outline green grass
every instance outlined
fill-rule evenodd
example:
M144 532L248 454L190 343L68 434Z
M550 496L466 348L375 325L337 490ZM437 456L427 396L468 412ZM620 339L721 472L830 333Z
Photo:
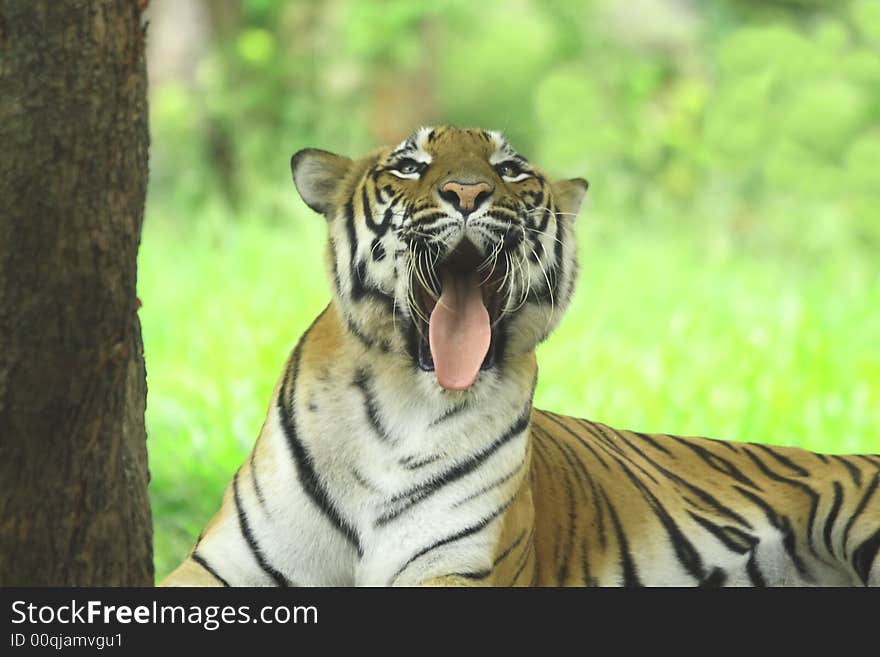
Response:
M582 277L576 299L562 325L540 350L537 406L635 429L796 445L827 452L880 451L877 417L880 395L880 275L868 256L831 250L819 258L795 253L744 252L725 247L725 242L678 234L601 231L586 216L581 222ZM179 563L219 504L226 485L259 432L273 386L291 347L329 298L323 265L324 221L291 203L283 223L232 223L209 211L190 225L152 210L146 222L139 263L139 290L148 379L147 421L157 580Z

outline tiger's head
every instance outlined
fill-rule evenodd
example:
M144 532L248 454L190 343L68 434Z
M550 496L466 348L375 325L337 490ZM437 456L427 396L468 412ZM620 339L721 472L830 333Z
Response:
M448 390L467 390L479 377L501 376L506 360L532 351L553 329L570 301L577 273L576 248L572 226L588 184L583 178L551 182L498 132L448 127L420 128L399 145L379 150L358 161L317 149L302 149L290 160L294 182L305 204L328 219L329 237L328 256L335 299L349 330L365 347L403 358L417 371L436 377L436 383Z

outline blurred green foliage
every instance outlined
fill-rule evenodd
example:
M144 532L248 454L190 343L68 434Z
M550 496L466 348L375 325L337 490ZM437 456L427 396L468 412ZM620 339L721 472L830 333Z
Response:
M276 183L292 151L309 144L357 155L388 139L402 139L414 126L399 119L411 117L411 105L422 104L415 119L503 129L520 149L556 174L584 174L594 182L595 202L620 221L712 220L736 223L742 238L821 250L840 240L875 247L880 239L880 5L876 0L779 2L643 0L631 3L506 0L420 2L416 0L301 2L245 0L233 28L212 36L207 54L196 64L196 84L187 88L168 80L154 87L152 101L154 148L153 187L156 198L170 198L176 206L223 198L237 211L242 201L268 219L283 219L263 186ZM388 99L382 90L400 86Z
M288 158L300 147L313 146L356 156L403 137L420 124L476 125L505 131L517 148L553 176L586 176L592 184L578 227L584 273L573 306L557 333L540 350L539 406L631 428L800 445L825 452L880 451L876 409L880 406L880 31L879 0L590 0L436 0L185 1L201 7L203 47L187 63L189 74L163 75L155 62L170 48L158 28L151 31L151 179L138 282L149 385L147 412L158 576L163 576L185 553L220 501L224 487L254 441L288 350L330 297L323 276L324 225L297 199L290 180ZM184 0L154 0L151 11L164 4L174 24Z

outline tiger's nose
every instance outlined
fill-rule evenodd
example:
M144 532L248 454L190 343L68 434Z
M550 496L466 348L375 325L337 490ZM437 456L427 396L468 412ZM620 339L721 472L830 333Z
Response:
M451 181L442 185L440 189L440 197L452 204L459 212L466 216L472 212L485 200L489 197L494 190L493 186L484 181L473 183L464 183L455 181Z

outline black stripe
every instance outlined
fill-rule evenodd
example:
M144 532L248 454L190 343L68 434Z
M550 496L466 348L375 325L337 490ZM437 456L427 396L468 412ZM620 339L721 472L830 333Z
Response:
M364 477L356 467L352 467L350 471L353 477L358 484L362 487L374 493L381 493L381 491Z
M880 477L875 476L858 505L855 512L849 519L845 528L843 536L844 553L848 555L848 537L853 525L857 519L862 513L867 506L868 501L873 495L877 489L880 482Z
M429 423L428 428L433 427L459 414L469 407L470 401L467 399L462 402L445 411L434 420Z
M713 439L711 438L702 438L712 443L723 447L727 449L737 455L741 454L740 453L736 444L730 441Z
M566 533L565 546L561 553L556 560L558 568L557 576L559 585L565 585L569 575L569 557L574 554L574 549L578 524L577 522L578 518L576 508L573 488L570 476L572 470L564 470L565 482L565 489L568 496L568 530Z
M514 586L525 568L532 553L534 534L534 527L531 528L527 541L527 545L522 554L518 563L517 569L509 585L507 586ZM537 557L534 558L537 564Z
M492 568L493 569L473 572L459 573L454 573L453 576L457 576L469 579L483 579L491 574L498 565L522 542L526 535L526 531L524 528L512 544L511 544L494 560Z
M841 484L836 481L833 482L834 496L832 506L825 521L823 530L824 540L826 546L830 554L835 554L832 544L832 530L842 504L843 498L843 492Z
M783 547L797 570L801 575L808 579L812 579L802 559L797 553L795 542L795 536L788 518L777 514L775 510L759 495L737 485L732 488L763 510L768 521L775 528L783 535Z
M623 573L623 585L626 587L641 587L643 585L639 578L637 568L634 562L625 533L621 525L620 519L616 510L603 490L602 494L604 502L609 510L610 515L615 528L618 543L618 547L620 562Z
M489 569L485 570L472 572L456 572L449 575L451 577L462 577L460 578L475 580L484 579L490 575L491 575L493 571Z
M723 505L711 494L699 487L687 481L650 458L645 453L638 449L625 437L623 433L609 427L609 430L613 431L629 446L635 450L659 472L669 479L695 493L702 501L710 506L717 512L733 520L751 530L751 524L743 517L728 507ZM656 446L663 451L671 455L673 454L658 444ZM583 420L578 421L589 428L589 424ZM614 445L615 451L623 456L623 453ZM637 434L643 437L648 438L647 434ZM599 427L604 426L599 423L592 423ZM651 481L660 484L652 476Z
M558 445L577 480L580 488L581 494L584 499L591 499L600 521L600 525L604 524L604 512L601 506L598 502L598 498L596 490L596 485L590 475L590 469L585 465L581 459L581 455L576 452L573 446L565 442L559 442ZM556 442L544 429L539 430L545 435L549 441Z
M598 524L599 537L601 548L605 549L607 543L605 517L605 513L600 501L599 493L595 483L590 475L590 469L582 463L576 470L586 481L592 493L588 495L582 485L583 495L591 499ZM535 439L532 444L535 449L535 453L542 461L549 474L548 478L553 476L555 469L547 465L546 461L548 457L542 452L546 448L544 441L553 443L557 442L553 435L537 424L534 424L532 429ZM580 458L569 445L563 443L573 458L580 462Z
M550 269L548 273L549 280L552 298L559 299L558 288L564 264L563 253L563 247L566 235L564 221L557 217L555 222L556 229L555 233L554 262L550 264Z
M192 560L198 564L225 587L230 587L229 582L218 574L214 568L200 555L194 551L191 555Z
M496 206L486 212L484 216L498 220L497 225L487 221L486 225L499 232L509 230L512 222L516 221L519 215L515 210L504 207Z
M772 447L767 445L755 443L748 443L753 447L760 449L765 452L778 462L787 467L802 477L809 477L810 473L806 470L789 459L785 456L779 453Z
M350 254L349 258L350 294L352 300L356 302L367 297L382 304L390 314L395 307L394 298L372 286L366 286L366 262L358 260L357 253L358 245L353 202L350 198L345 206L346 230Z
M569 427L557 419L555 415L546 411L538 411L541 416L549 420L560 427L565 431L571 435L599 461L606 469L610 469L609 465L598 453L594 447L587 442L584 438ZM581 420L578 420L582 425L587 421Z
M743 449L747 457L757 465L761 472L772 479L795 487L803 491L809 499L810 505L805 534L808 546L811 552L821 560L822 560L816 550L813 539L813 528L818 513L819 497L819 493L805 483L782 476L772 470L765 464L749 449L744 447Z
M735 527L729 525L721 527L706 518L697 515L689 511L690 516L712 534L730 550L740 554L750 553L746 567L746 571L753 586L758 587L767 586L756 560L757 556L755 549L759 543L759 539Z
M600 444L604 446L611 457L614 458L620 466L625 462L631 465L649 480L656 485L660 485L659 481L639 463L634 459L632 454L623 449L618 443L619 437L614 429L597 422L586 423L585 421L581 421L589 430L594 432L599 435L601 441ZM631 446L625 439L620 440L631 448L638 456L642 453Z
M367 293L367 288L365 284L366 278L366 263L355 258L353 258L349 267L351 291L352 300L356 302L361 300Z
M853 553L853 565L862 582L865 586L869 585L869 577L872 565L876 558L878 551L880 551L880 528L872 536L861 544Z
M556 540L555 562L560 563L560 549L564 558L573 553L578 516L575 506L576 502L570 475L574 476L580 489L581 497L586 498L591 497L587 492L586 485L593 485L588 479L584 465L579 460L577 455L569 445L555 441L542 428L538 428L539 432L544 434L548 438L547 442L558 450L569 467L561 470L565 477L565 488L568 498L568 530L565 543ZM569 565L567 559L559 565L559 570L557 574L559 584L562 585L567 579ZM593 495L594 505L601 517L601 508ZM557 467L557 478L559 470Z
M700 459L707 463L710 467L731 477L737 481L757 490L761 490L760 486L746 476L735 466L729 461L715 454L709 450L693 441L682 437L666 434L671 438L692 451L698 455Z
M637 446L625 436L623 432L615 428L598 422L592 423L597 427L599 427L601 431L607 435L609 431L612 437L618 439L628 447L633 452L653 465L656 463L646 455L641 448Z
M360 390L364 398L364 403L368 422L373 431L382 442L387 444L395 442L390 435L388 431L383 425L379 416L379 410L374 397L370 388L370 375L364 368L357 371L352 384Z
M355 272L354 268L357 260L357 237L355 223L355 216L353 204L353 200L349 199L345 205L345 220L347 238L349 242L349 246L350 256L349 260L351 293L352 298L355 300L359 299L358 287L354 277Z
M631 431L621 431L600 423L593 423L599 427L604 427L615 434L622 442L654 468L661 473L666 475L684 485L688 486L687 482L674 475L657 461L646 453L627 438L627 434L632 435L638 435L646 439L651 444L659 450L664 452L674 458L674 454L658 443L646 434L637 434ZM660 484L655 479L651 478L654 482Z
M857 487L861 487L861 472L857 466L849 461L847 457L836 455L831 455L831 458L841 463L845 467L853 481L853 482Z
M332 272L332 282L333 282L336 294L339 298L343 296L343 289L338 267L336 245L335 241L331 234L328 238L329 243L330 257Z
M379 203L384 204L388 203L388 197L392 196L394 192L394 188L390 185L386 184L383 186L376 186L376 198Z
M373 207L370 201L367 186L365 183L362 188L362 198L363 212L366 224L369 229L378 236L384 235L389 227L393 213L389 212L385 212L381 222L375 222L373 218Z
M549 221L552 215L550 209L547 207L543 207L544 212L543 213L541 223L539 226L536 226L537 230L544 232L547 228L549 224ZM544 200L543 193L543 189L542 194L541 200L537 205L542 205Z
M527 530L523 529L513 543L506 548L494 561L493 568L498 566L518 545L522 542L526 535L526 531Z
M372 208L369 198L367 189L367 185L362 185L361 190L361 197L362 213L368 229L375 233L380 234L378 230L379 224L375 223L373 219Z
M590 571L588 543L588 538L587 533L583 532L581 539L581 575L584 586L594 587L598 586L598 582L592 575Z
M434 455L421 458L423 459L416 460L414 456L406 457L397 462L408 470L415 470L435 462L443 456L439 454Z
M360 330L349 316L345 314L346 325L348 329L368 350L375 346L375 341Z
M557 567L557 585L563 586L568 578L569 570L568 556L573 552L577 522L577 518L572 481L570 477L573 467L562 469L561 473L563 477L560 481L566 494L568 511L566 520L567 524L567 529L564 542L560 540L558 536L555 542L554 561ZM559 473L557 469L557 478L559 478Z
M252 478L255 493L261 506L265 508L266 504L265 498L257 477L255 462L256 444L251 452L249 460L250 466L251 480Z
M531 205L527 206L528 214L528 220L532 227L536 228L541 231L546 231L551 216L549 207L547 207L547 196L545 187L542 184L537 191L531 194ZM536 219L534 211L538 209L543 209L542 222L539 227Z
M525 462L525 457L510 472L500 477L473 493L451 505L454 509L494 489L498 488L515 476L520 472Z
M749 537L739 530L729 526L720 526L708 519L692 512L688 511L689 515L699 524L730 550L738 554L745 554L751 549L755 542L754 537ZM747 537L745 542L740 542L745 535ZM739 540L734 539L730 534L733 534Z
M861 454L853 455L849 458L865 460L869 465L871 465L876 468L880 468L880 457L873 455Z
M654 467L662 474L674 482L692 492L704 503L708 505L718 513L734 521L748 529L752 529L752 524L742 516L731 508L724 505L720 502L711 494L705 490L693 484L662 466L654 462Z
M727 578L725 571L720 568L715 568L700 582L699 586L706 588L715 588L723 586L723 585Z
M367 261L359 260L351 267L352 285L352 300L359 301L366 297L381 304L389 314L393 312L395 308L395 301L393 297L383 292L378 288L372 285L367 285Z
M392 504L403 501L402 505L384 513L375 522L375 527L381 527L389 523L400 515L439 490L446 485L463 477L475 470L505 444L523 432L528 425L531 411L531 398L520 416L507 431L494 441L484 450L465 460L460 462L451 468L434 476L427 481L397 495L391 500Z
M512 499L506 502L490 514L478 522L451 535L437 541L421 549L406 561L398 570L391 579L393 583L407 567L420 557L440 547L478 533L488 526L492 521L505 512L512 502Z
M343 519L328 493L321 483L314 469L311 455L297 435L295 409L295 384L298 374L302 350L309 333L323 313L309 328L300 340L294 351L293 363L288 375L283 382L278 397L278 408L282 428L295 463L299 479L304 491L316 506L337 530L341 532L356 549L359 557L364 554L356 531L350 524ZM288 391L288 387L291 382L294 388Z
M635 431L629 432L641 438L652 446L656 449L665 453L670 456L674 458L674 454L661 444L655 440L652 436L648 434Z
M698 581L702 581L705 576L702 560L698 551L681 530L664 505L631 469L621 462L621 467L634 486L639 490L663 526L669 537L676 557L682 566Z
M600 486L594 480L590 474L588 468L584 468L582 472L587 482L590 487L591 493L590 497L592 501L596 515L598 526L598 534L601 548L605 550L607 543L607 537L605 515L604 508L600 502Z
M757 554L755 549L753 549L746 566L746 571L753 586L762 588L767 586L765 578L757 562Z
M436 227L429 222L445 220L448 225L454 225L454 221L450 219L445 211L436 210L432 205L421 209L416 210L412 218L413 224L413 229L422 232L428 232ZM421 216L418 216L418 212L427 212Z
M233 479L233 483L234 501L238 518L240 530L256 560L261 569L280 587L289 587L293 585L291 581L282 573L277 570L267 561L254 536L252 531L245 511L242 506L238 485L238 472Z

